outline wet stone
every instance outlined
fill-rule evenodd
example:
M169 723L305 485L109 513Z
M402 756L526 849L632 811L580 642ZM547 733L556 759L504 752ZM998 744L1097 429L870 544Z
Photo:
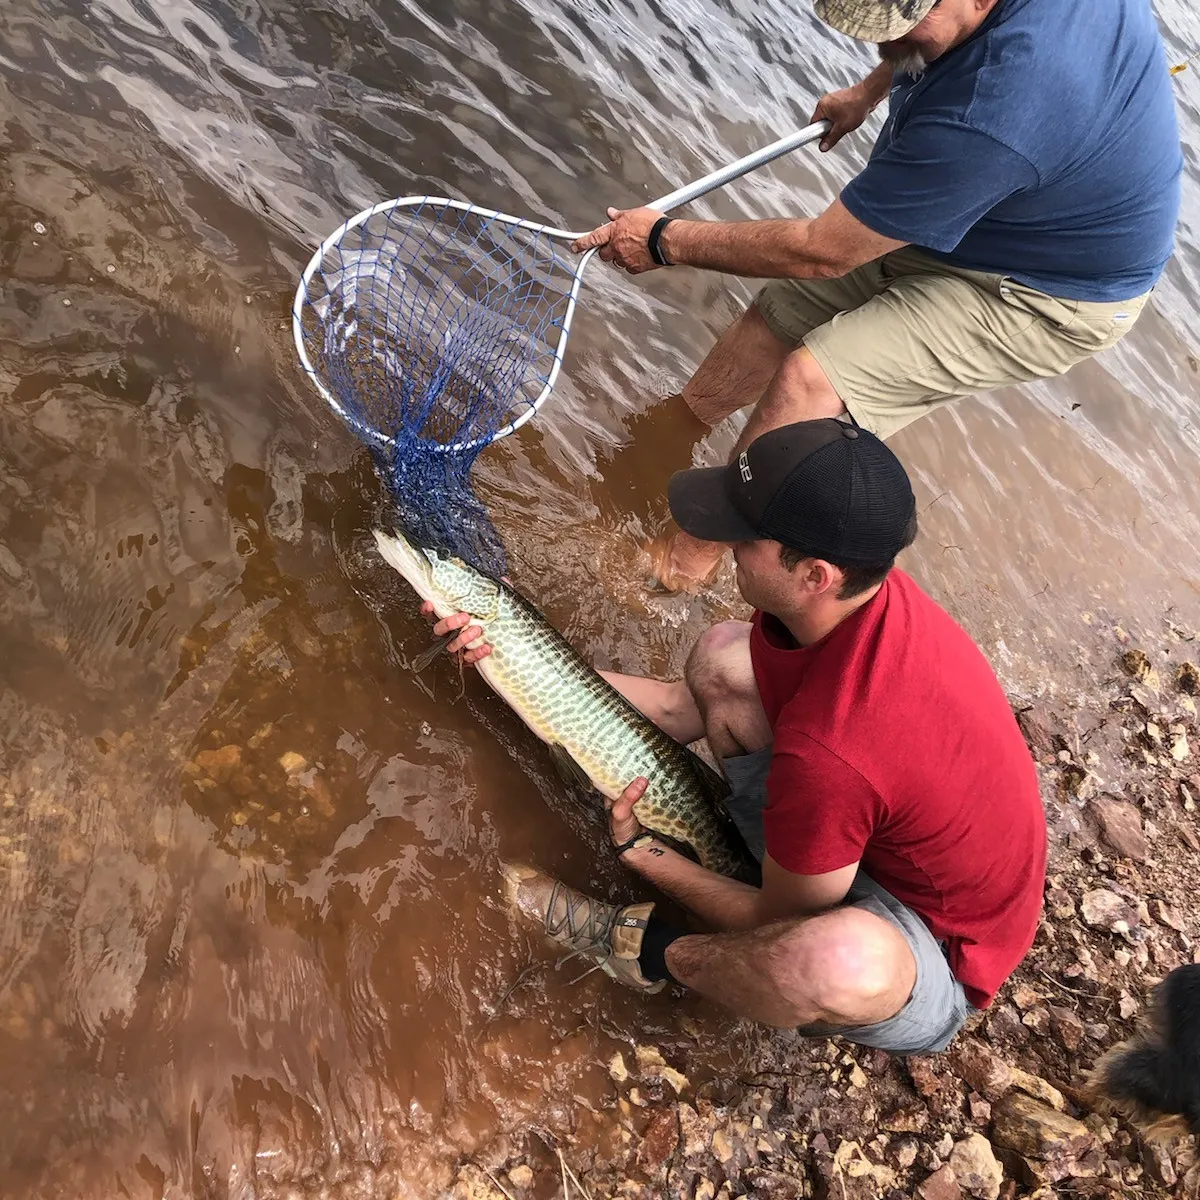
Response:
M288 751L281 756L278 761L283 770L290 775L298 773L306 768L307 762L304 756L294 751Z
M696 1110L690 1105L685 1103L678 1106L678 1115L681 1138L681 1149L685 1159L695 1159L704 1154L708 1146L708 1136L706 1127Z
M1082 1123L1019 1092L1013 1092L998 1105L994 1114L992 1140L995 1145L1021 1156L1037 1180L1052 1182L1069 1177L1075 1172L1081 1158L1094 1147L1094 1137Z
M961 1190L977 1200L998 1200L1004 1170L996 1159L990 1142L980 1134L973 1133L956 1144L951 1151L948 1164Z
M225 781L241 764L241 746L234 744L228 744L218 749L202 751L195 755L193 761L200 770L217 781Z
M955 1177L954 1172L949 1165L944 1165L925 1179L918 1187L916 1193L919 1200L962 1200L963 1193Z
M712 1153L719 1163L726 1164L732 1159L734 1152L733 1142L728 1134L723 1130L719 1129L713 1132L710 1145Z
M1136 907L1107 889L1094 889L1084 894L1081 905L1084 921L1093 928L1119 933L1127 933L1137 922Z
M1098 822L1104 842L1117 853L1136 862L1144 862L1148 853L1148 845L1143 831L1141 817L1133 805L1105 796L1097 796L1091 802L1091 809Z
M658 1174L675 1153L678 1145L678 1125L675 1113L672 1109L658 1111L648 1126L642 1138L637 1155L639 1165L646 1174L652 1177Z
M527 1189L532 1185L534 1177L533 1172L529 1166L522 1164L510 1168L507 1172L507 1177L510 1183L515 1187L522 1190Z

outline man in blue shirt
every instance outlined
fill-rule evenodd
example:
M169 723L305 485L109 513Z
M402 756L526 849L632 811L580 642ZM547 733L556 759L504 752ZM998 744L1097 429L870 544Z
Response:
M1166 55L1148 0L818 0L815 12L837 31L877 45L882 62L861 84L823 96L813 117L833 123L821 147L827 151L887 97L890 111L867 166L818 218L730 222L671 220L650 209L609 210L610 222L575 243L634 274L675 263L770 280L747 311L721 336L681 394L686 406L709 428L738 408L756 403L734 455L766 430L796 421L845 414L882 437L958 397L1033 379L1054 377L1119 340L1132 327L1172 252L1183 158ZM680 533L657 566L667 586L684 586L712 575L723 550Z

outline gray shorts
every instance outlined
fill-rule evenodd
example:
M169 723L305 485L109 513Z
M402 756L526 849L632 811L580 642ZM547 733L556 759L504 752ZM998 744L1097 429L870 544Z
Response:
M943 1051L975 1010L967 1000L963 987L951 972L944 945L936 939L922 918L860 870L851 887L844 904L871 912L897 928L910 946L916 963L916 982L911 996L899 1014L869 1026L802 1028L798 1031L805 1036L839 1036L853 1042L900 1055ZM761 861L766 850L762 816L766 805L766 783L772 752L771 746L750 754L726 759L721 762L732 790L725 803L754 856Z

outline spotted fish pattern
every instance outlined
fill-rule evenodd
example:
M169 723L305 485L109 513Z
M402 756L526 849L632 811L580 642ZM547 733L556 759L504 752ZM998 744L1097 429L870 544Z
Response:
M425 599L431 602L439 618L464 610L484 630L481 642L490 643L493 652L476 665L488 684L554 753L560 764L569 759L578 774L609 799L616 798L635 777L644 776L650 784L634 811L644 827L691 848L701 865L734 878L757 883L760 871L721 803L728 788L723 778L694 753L662 732L596 672L526 599L509 586L478 571L461 561L409 543L402 535L374 531L381 556Z

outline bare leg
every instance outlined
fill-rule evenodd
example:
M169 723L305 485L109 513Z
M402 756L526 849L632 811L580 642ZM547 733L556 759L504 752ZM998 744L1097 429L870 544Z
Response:
M713 626L698 641L689 658L685 672L687 684L703 719L705 736L714 755L721 758L746 754L766 747L772 740L772 731L760 698L750 658L749 641L751 627L748 623L729 621Z
M674 739L687 745L705 735L715 756L726 757L743 754L765 747L773 737L758 692L749 654L750 624L731 620L712 627L700 637L689 656L683 680L666 681L605 671L599 673L643 714Z
M611 462L612 476L635 488L642 480L655 498L662 497L664 477L691 465L693 446L717 424L736 410L758 401L792 347L776 338L752 305L721 334L681 393L670 397L631 424L630 441ZM678 532L672 541L663 540L648 547L658 579L671 590L693 589L712 575L720 555L714 557L709 546ZM701 555L694 572L688 569L688 550L694 542Z
M599 673L646 717L671 737L684 744L698 740L704 733L704 723L694 698L684 680L660 681L643 677L603 671Z
M784 354L732 452L737 454L764 432L790 423L844 414L846 410L824 371L805 347ZM686 589L711 579L725 550L723 544L701 541L681 531L672 540L657 566L659 578L667 588ZM698 397L698 403L705 403L706 393ZM761 317L757 320L765 327ZM783 346L776 340L776 347Z
M757 309L752 304L718 339L682 391L682 398L698 419L711 428L734 412L756 402L762 396L793 347L775 337Z
M746 425L733 452L734 456L765 432L795 422L844 415L847 410L822 367L806 347L802 346L787 356L774 376Z
M748 931L684 936L673 942L666 951L666 962L674 978L743 1017L783 1029L809 1025L867 1025L890 1018L904 1008L916 982L916 964L910 947L897 928L874 914L853 908L841 908L810 918L790 919Z

